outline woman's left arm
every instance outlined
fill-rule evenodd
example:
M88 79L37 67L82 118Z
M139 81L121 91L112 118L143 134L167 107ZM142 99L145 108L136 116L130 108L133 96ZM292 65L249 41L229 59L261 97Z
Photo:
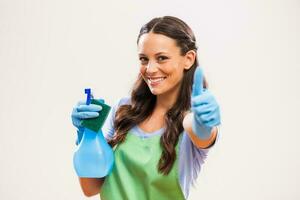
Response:
M195 72L194 77L193 89L191 97L191 108L192 112L186 115L183 121L183 127L190 137L193 143L199 148L208 148L213 144L216 139L218 132L217 126L220 124L220 111L219 106L215 98L209 90L203 87L203 73L201 68L197 67Z
M213 145L216 139L218 133L218 129L216 126L212 128L212 129L209 135L210 135L209 137L205 139L200 138L197 133L194 133L197 131L193 131L193 127L192 123L193 123L194 114L191 112L186 115L183 121L183 126L186 132L189 136L194 145L198 148L202 148L203 149L208 148Z

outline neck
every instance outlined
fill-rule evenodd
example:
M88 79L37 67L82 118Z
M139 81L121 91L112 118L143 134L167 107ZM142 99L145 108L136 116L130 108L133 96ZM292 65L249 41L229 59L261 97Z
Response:
M174 105L177 99L178 94L179 90L179 87L176 87L174 90L158 95L157 96L155 109L158 110L163 111L165 113Z

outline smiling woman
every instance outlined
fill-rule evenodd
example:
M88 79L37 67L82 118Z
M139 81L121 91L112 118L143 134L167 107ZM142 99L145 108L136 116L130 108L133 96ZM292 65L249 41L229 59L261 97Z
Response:
M190 64L194 62L196 56L196 52L192 50L188 52L183 57L180 53L180 50L177 45L175 40L164 35L151 32L141 36L138 45L138 49L140 57L141 62L141 66L140 71L143 78L148 85L152 93L156 95L172 89L174 90L174 94L177 93L183 76L184 70L188 70L192 65Z
M220 123L220 115L219 106L214 97L207 89L207 84L204 78L202 69L198 66L196 40L192 31L186 23L174 16L165 16L153 19L142 27L137 40L138 54L140 62L140 69L138 78L129 97L124 97L114 107L105 123L103 132L106 139L114 150L115 165L111 173L102 179L96 178L88 179L80 177L80 183L83 191L88 197L100 193L101 200L117 200L121 199L140 200L147 200L188 199L190 186L196 179L209 149L215 142L217 135L217 127Z

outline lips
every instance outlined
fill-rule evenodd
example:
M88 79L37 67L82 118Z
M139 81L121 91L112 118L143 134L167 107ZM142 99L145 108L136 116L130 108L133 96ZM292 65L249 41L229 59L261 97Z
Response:
M151 86L155 86L159 84L167 78L165 77L148 77L148 80Z

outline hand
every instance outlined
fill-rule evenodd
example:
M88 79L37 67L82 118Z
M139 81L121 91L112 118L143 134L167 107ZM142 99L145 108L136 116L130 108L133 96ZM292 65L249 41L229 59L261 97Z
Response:
M201 68L197 67L194 74L194 80L192 92L191 103L192 110L194 115L193 124L193 129L196 134L201 138L204 139L208 139L210 136L212 128L220 124L220 111L219 106L217 102L214 97L208 89L204 89L203 84L203 72Z
M73 125L77 128L77 137L76 144L77 146L80 142L83 134L83 128L81 124L81 120L85 119L94 118L99 116L99 112L102 108L101 106L93 104L85 105L87 104L83 101L79 101L75 107L73 108L71 116ZM101 100L104 104L104 100L100 99L100 102Z

